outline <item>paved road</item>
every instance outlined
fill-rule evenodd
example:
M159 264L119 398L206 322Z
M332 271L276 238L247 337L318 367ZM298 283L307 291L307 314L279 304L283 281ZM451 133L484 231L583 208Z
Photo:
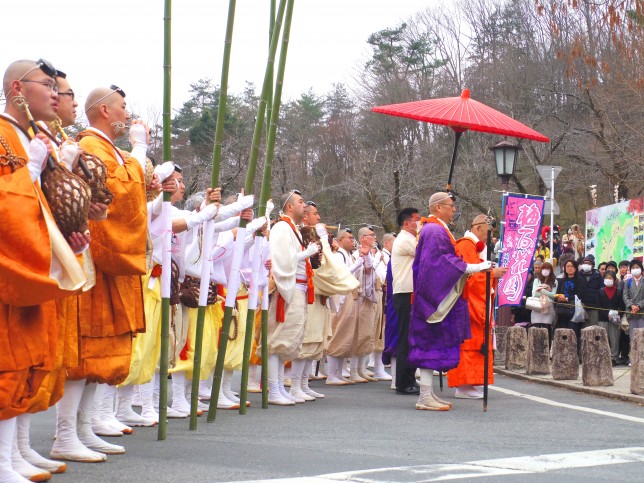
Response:
M127 455L110 457L108 462L100 464L70 464L67 474L54 477L53 482L95 482L133 481L177 482L253 481L280 478L290 481L434 481L438 478L465 480L477 477L476 481L547 481L551 482L642 481L644 470L644 407L497 376L496 385L500 390L490 391L489 411L484 414L480 401L453 400L453 390L446 389L443 394L455 403L452 411L439 413L413 410L415 397L397 395L388 389L388 383L373 383L341 388L326 387L317 381L311 385L328 396L324 399L294 407L261 409L259 395L250 394L253 406L244 417L235 412L218 411L216 423L208 423L201 417L198 431L189 431L186 420L172 420L168 427L168 441L156 442L156 428L137 429L134 435L110 439L127 448ZM50 449L54 418L53 411L35 415L32 427L32 445L43 454ZM351 472L384 468L398 469L355 473Z

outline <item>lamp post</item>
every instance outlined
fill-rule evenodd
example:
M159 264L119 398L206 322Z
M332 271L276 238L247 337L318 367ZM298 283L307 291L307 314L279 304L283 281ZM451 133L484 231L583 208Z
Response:
M523 149L520 145L516 145L507 140L504 140L489 148L493 151L497 175L501 179L502 189L505 192L509 191L509 183L510 179L514 174L519 150ZM505 353L504 346L505 332L508 327L512 325L511 318L511 308L506 306L498 309L496 319L497 329L496 327L497 339L500 343L495 358L495 362L501 363Z
M501 180L503 191L508 191L510 178L514 175L519 150L523 149L520 145L516 145L507 140L503 140L490 148L494 153L495 163L497 174Z

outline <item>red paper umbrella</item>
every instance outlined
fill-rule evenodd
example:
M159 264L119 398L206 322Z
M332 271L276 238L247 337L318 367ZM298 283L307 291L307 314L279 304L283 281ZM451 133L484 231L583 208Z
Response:
M458 144L461 135L465 130L470 130L546 142L550 141L547 137L502 113L480 102L470 99L470 90L464 89L460 97L433 99L376 107L372 108L373 112L449 126L454 130L456 135L447 187L448 192L451 188L451 183Z

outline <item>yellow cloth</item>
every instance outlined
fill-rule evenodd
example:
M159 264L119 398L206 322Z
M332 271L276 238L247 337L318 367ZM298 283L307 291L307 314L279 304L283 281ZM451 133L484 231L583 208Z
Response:
M243 359L244 341L245 337L248 305L248 298L236 300L237 310L238 314L235 320L232 321L229 333L229 338L227 345L224 368L228 370L241 370ZM243 283L238 292L237 297L245 297L249 294ZM233 340L229 339L235 336Z
M205 311L201 361L200 370L200 380L208 379L213 372L216 363L219 335L223 318L223 310L220 303L207 306ZM186 352L187 359L180 358L176 361L176 365L170 372L174 372L185 371L187 379L192 380L197 319L198 309L194 309L183 306L182 313L184 318L184 324L187 323L189 328L188 339L188 349Z
M161 332L162 301L160 287L160 278L155 279L153 289L149 288L151 269L147 274L141 277L146 325L146 332L135 336L132 343L132 354L129 373L127 378L121 385L144 384L151 381L157 368L160 354Z

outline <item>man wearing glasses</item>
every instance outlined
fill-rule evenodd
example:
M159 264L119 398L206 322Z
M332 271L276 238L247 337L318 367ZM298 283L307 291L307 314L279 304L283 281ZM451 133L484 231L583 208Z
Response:
M271 299L269 309L268 334L268 368L269 404L282 405L286 406L305 402L305 399L293 396L284 389L284 365L287 360L292 360L292 374L303 374L307 361L298 358L304 338L307 313L307 305L314 302L313 281L313 271L308 258L318 253L319 247L317 243L311 242L308 247L304 246L300 232L297 225L302 223L306 204L299 191L294 190L282 195L280 206L283 214L271 231L269 242L272 264L272 273L276 286L276 290Z
M448 411L452 405L440 399L434 394L432 386L434 370L446 371L459 365L461 343L471 337L470 320L467 300L462 297L463 290L469 274L491 271L494 265L490 262L469 264L462 260L455 241L448 227L455 217L457 210L452 193L439 192L432 195L429 200L430 216L421 230L413 267L414 300L412 305L409 336L409 363L420 368L420 395L415 409L438 411Z
M4 94L7 101L4 113L0 115L0 218L3 222L0 240L0 325L0 344L4 349L0 354L0 481L23 481L22 477L12 469L11 456L16 424L16 417L30 410L43 379L53 365L50 347L56 345L56 306L54 299L70 296L86 282L84 274L73 253L87 245L87 239L78 233L66 242L55 225L38 182L39 177L52 150L49 140L42 133L31 140L29 119L25 107L27 103L35 120L52 121L56 117L57 99L55 78L56 70L47 61L20 60L13 63L6 70L3 79Z
M97 437L92 430L91 418L94 400L102 400L101 394L97 394L97 386L101 383L101 391L105 389L105 383L114 386L123 382L129 373L133 335L145 330L141 277L146 271L147 212L144 175L149 134L146 125L139 121L133 121L128 138L133 148L129 156L113 145L115 141L125 134L130 117L126 108L125 93L118 87L92 89L86 100L85 109L90 127L77 136L80 148L102 160L108 172L106 185L113 195L106 220L89 222L92 235L91 248L97 282L90 292L83 294L83 301L89 308L81 319L80 366L68 371L68 381L75 381L75 389L64 395L64 423L59 416L59 429L77 425L78 433L83 445L91 450L86 460L87 451L79 447L75 438L57 438L50 454L54 459L96 461L96 455L125 453L123 446L109 444Z

